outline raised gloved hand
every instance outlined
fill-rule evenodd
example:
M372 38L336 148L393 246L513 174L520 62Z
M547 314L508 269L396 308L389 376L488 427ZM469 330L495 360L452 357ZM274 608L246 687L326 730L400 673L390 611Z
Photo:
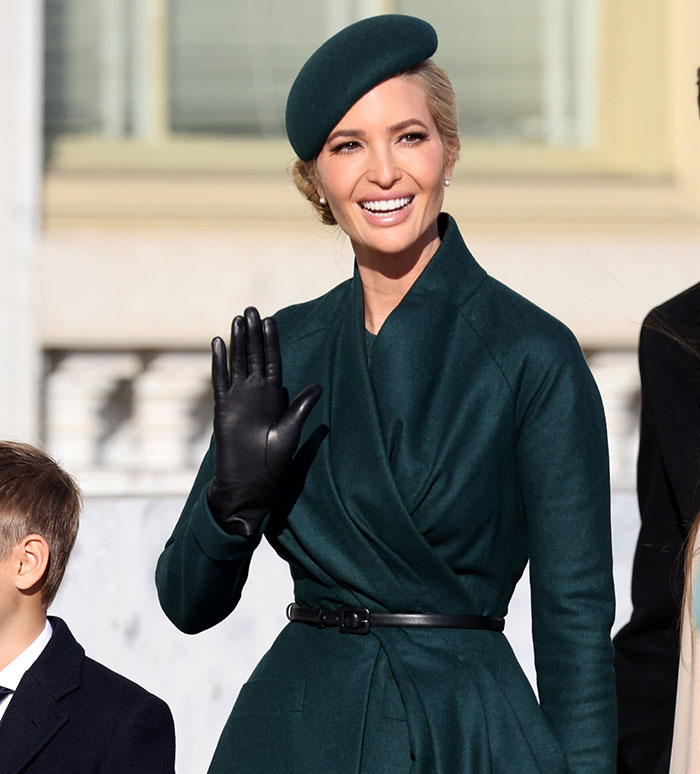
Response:
M289 405L288 395L282 384L282 365L276 323L271 317L261 321L257 310L251 306L245 310L244 317L236 316L232 322L229 361L227 365L226 345L218 336L212 342L212 377L215 404L214 413L215 473L208 494L210 508L215 518L229 533L249 536L258 532L263 520L273 504L276 486L296 451L303 424L322 393L320 385L307 386Z

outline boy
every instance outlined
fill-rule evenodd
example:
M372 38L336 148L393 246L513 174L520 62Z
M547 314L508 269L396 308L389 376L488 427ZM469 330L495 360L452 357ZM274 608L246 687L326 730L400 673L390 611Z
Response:
M173 719L166 704L134 683L89 659L61 619L45 615L58 589L77 534L81 497L75 481L44 453L26 444L0 441L0 769L3 774L81 774L91 772L122 774L173 774L175 746Z

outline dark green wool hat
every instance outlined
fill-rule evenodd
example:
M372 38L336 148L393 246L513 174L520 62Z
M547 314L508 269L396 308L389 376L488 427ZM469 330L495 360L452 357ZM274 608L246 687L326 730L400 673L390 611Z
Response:
M346 27L326 41L305 63L291 87L286 106L286 130L293 149L302 160L309 161L316 156L333 128L354 103L379 83L416 65L431 56L437 48L437 34L430 24L412 16L396 14L386 14L365 19Z

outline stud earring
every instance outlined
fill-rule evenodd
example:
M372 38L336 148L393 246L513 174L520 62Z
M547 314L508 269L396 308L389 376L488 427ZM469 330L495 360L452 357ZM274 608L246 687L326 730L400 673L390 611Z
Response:
M449 179L445 179L444 182L445 187L447 187L451 184L451 180Z
M327 203L325 198L323 197L319 197L319 202L321 205L325 205Z

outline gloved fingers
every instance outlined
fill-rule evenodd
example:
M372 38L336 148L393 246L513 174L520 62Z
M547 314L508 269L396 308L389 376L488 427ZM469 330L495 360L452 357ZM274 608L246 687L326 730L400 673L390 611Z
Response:
M246 346L246 334L244 318L239 315L233 319L231 328L230 351L230 367L231 381L233 382L247 378L248 374L248 368Z
M313 385L306 388L297 396L283 415L272 427L268 433L266 452L266 464L271 473L281 476L297 448L303 425L312 409L322 394L322 389L320 385Z
M255 307L249 307L244 311L247 336L246 335L247 352L248 374L250 376L257 374L264 377L264 365L263 342L262 329L260 317L258 311Z
M265 363L265 375L267 379L274 383L282 384L282 365L278 334L276 322L273 318L265 318L262 322L262 329L264 345Z
M215 398L226 392L229 388L230 384L227 366L226 347L224 342L220 337L216 337L211 341L212 355L212 381Z
M307 387L298 394L291 403L286 414L296 416L298 421L303 425L311 411L323 393L323 389L321 385L315 384Z

